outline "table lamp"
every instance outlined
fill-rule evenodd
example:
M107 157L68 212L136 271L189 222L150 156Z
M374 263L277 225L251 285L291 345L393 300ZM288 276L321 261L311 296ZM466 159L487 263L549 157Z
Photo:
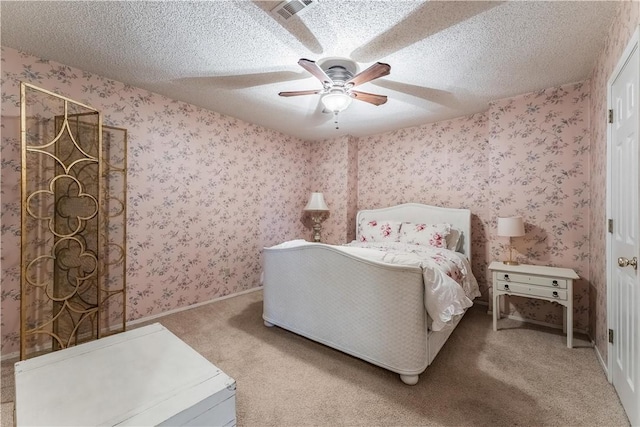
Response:
M329 209L325 201L322 193L318 192L312 192L309 200L304 209L304 211L309 213L313 224L313 238L315 242L320 242L321 236L321 223L328 217Z
M525 234L523 218L519 216L514 217L498 218L497 231L497 235L503 237L509 237L509 259L503 261L504 264L511 265L518 265L518 262L512 259L512 251L513 247L512 242L512 237L517 237L524 236Z

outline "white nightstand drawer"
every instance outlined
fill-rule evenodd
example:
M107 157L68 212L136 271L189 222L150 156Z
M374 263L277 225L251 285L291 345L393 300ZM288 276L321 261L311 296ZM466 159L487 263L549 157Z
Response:
M497 283L497 288L502 291L511 292L524 295L542 297L560 300L567 300L567 291L562 289L554 289L544 286L530 286L526 284L509 282L500 280Z
M560 279L552 277L538 276L524 274L499 272L497 275L498 280L503 280L507 282L513 282L558 288L563 289L567 289L567 279Z

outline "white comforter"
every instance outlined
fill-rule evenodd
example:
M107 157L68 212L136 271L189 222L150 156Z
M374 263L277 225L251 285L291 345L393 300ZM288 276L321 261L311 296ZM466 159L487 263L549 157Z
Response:
M471 267L466 257L462 254L445 249L400 243L374 243L353 241L349 244L341 246L333 246L334 248L359 257L380 262L420 267L423 272L425 288L425 307L432 320L431 329L435 331L441 330L451 323L454 318L464 313L465 309L471 306L473 298L480 296L477 282L471 271ZM279 248L293 247L317 244L301 240L294 240L273 246Z

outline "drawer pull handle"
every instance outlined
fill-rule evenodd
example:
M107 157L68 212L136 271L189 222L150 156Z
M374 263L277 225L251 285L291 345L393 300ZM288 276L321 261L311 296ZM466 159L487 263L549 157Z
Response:
M638 268L638 262L637 257L634 257L630 260L624 257L619 257L618 260L618 265L621 267L632 266L636 271Z
M506 284L504 285L504 289L508 291L509 290L509 286L510 285Z
M558 298L559 296L557 291L553 291L553 297Z
M510 281L509 275L508 274L504 274L504 280L509 281Z
M558 282L557 280L553 280L552 283L553 286L555 287L559 286Z

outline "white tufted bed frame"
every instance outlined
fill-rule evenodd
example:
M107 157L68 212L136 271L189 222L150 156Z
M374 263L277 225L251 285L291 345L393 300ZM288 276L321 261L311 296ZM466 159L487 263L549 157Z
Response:
M264 297L263 318L266 326L278 326L399 374L403 382L410 385L416 384L420 374L430 365L462 317L457 318L453 326L437 332L428 329L428 318L424 303L424 287L422 270L418 267L387 264L363 259L343 252L329 245L315 244L289 248L264 248ZM449 223L462 231L462 243L460 251L470 257L470 211L465 209L453 209L410 203L382 209L360 211L357 216L357 225L373 219L423 223Z

